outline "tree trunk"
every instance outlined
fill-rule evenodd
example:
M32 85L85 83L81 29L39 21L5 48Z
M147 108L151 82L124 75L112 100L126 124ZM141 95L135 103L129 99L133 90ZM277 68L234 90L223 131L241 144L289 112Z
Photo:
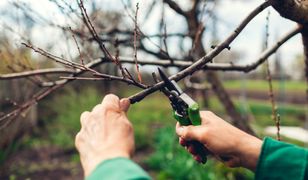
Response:
M0 139L0 148L6 147L14 140L19 137L30 129L36 124L37 120L37 106L33 106L12 119L10 119L10 124L4 128L0 129L1 138ZM9 81L0 81L0 111L7 112L11 109L17 107L12 107L12 103L6 99L8 98L13 101L20 102L25 101L28 97L27 92L29 90L26 85L29 82L24 82L20 80L13 80ZM5 121L5 122L0 124L4 124L9 121Z
M306 27L305 25L302 31L302 37L304 49L304 53L305 69L306 86L306 115L305 115L306 117L305 128L308 129L308 24Z
M255 134L253 130L251 128L249 124L248 120L241 116L241 115L236 109L236 108L229 95L223 86L223 85L218 77L217 73L213 71L208 71L207 74L207 78L208 82L212 85L212 88L222 105L223 105L226 112L231 118L231 123L237 127L245 131L246 132L254 135ZM204 56L205 52L202 45L200 45L199 56L200 57Z
M250 126L249 127L248 119L246 119L237 111L235 106L226 90L224 88L220 80L215 72L211 71L210 70L207 74L207 79L210 84L211 82L212 88L213 90L220 101L223 105L227 113L231 118L231 123L235 125L237 127L251 134L255 134L254 133Z
M229 95L223 86L223 85L215 72L211 71L208 71L206 75L207 75L207 80L212 86L212 88L218 98L225 109L227 114L231 117L231 123L233 124L239 128L249 133L254 135L255 134L249 125L249 121L244 118L243 118L237 110ZM190 36L194 44L193 43L194 48L192 52L192 56L194 59L198 59L202 57L206 54L205 49L203 45L201 40L202 38L203 30L202 26L198 21L196 13L197 13L195 10L191 10L186 19L188 26Z

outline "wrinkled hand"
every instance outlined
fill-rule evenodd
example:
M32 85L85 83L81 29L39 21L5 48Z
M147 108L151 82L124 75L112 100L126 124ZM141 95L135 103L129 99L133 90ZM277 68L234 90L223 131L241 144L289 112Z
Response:
M189 140L196 140L202 143L213 155L226 164L231 167L235 167L242 166L252 170L255 170L260 153L261 152L262 142L261 140L244 132L237 128L231 125L217 116L213 113L209 111L201 111L200 113L202 120L202 124L199 126L181 126L177 122L176 131L180 138L179 137L180 144L184 146L194 157L198 162L201 158L199 155L195 153L195 149L189 142Z
M80 154L81 163L83 167L86 177L90 174L98 164L104 160L116 157L130 157L134 150L134 140L133 129L131 124L127 118L126 113L128 109L130 104L128 99L123 99L120 101L118 97L114 95L110 94L110 95L105 96L102 103L97 105L93 108L91 112L83 112L80 118L81 124L81 128L80 132L76 135L75 142L76 147Z

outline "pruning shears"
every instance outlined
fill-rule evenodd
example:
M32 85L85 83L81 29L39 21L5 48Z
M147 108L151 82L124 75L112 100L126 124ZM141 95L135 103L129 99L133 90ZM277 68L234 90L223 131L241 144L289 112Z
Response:
M161 90L169 99L171 105L173 109L173 117L183 126L194 125L196 126L201 125L201 119L199 111L199 105L189 96L185 93L183 91L174 80L169 80L169 79L165 73L159 68L158 69L159 73L162 80L164 81L165 85ZM196 153L202 158L201 161L202 163L206 163L207 159L208 150L204 147L204 145L197 141L189 141L188 143L192 144Z

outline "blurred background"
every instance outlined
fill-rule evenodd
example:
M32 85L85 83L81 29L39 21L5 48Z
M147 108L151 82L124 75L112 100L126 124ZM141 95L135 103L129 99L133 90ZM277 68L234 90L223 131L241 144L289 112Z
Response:
M132 58L138 52L138 60L153 61L158 59L194 61L201 57L229 35L246 16L263 1L219 0L181 0L171 1L178 5L180 10L176 10L168 0L158 1L112 0L84 0L84 4L90 19L99 35L100 39L112 55ZM128 97L140 91L138 87L115 81L89 81L75 80L40 100L30 107L25 108L13 118L0 119L0 179L84 179L78 154L74 146L74 138L80 127L79 117L83 111L90 110L108 93L113 93L121 97ZM49 68L59 68L63 66L25 47L21 43L31 44L61 58L80 63L81 57L87 63L105 56L91 35L82 18L77 0L1 0L0 5L0 75ZM198 165L178 143L174 130L175 122L168 99L161 92L157 92L130 107L128 115L134 126L136 143L136 150L133 160L139 164L155 179L253 179L254 175L251 171L240 168L231 169L212 158L204 165ZM203 110L211 110L231 123L243 120L245 127L251 127L258 137L271 136L276 139L277 128L272 118L272 104L269 98L269 84L266 64L262 64L256 69L250 72L200 72L180 82L181 87L197 101ZM306 89L303 49L301 35L296 35L286 43L268 60L277 112L280 122L282 140L302 146L308 145ZM274 9L269 8L257 16L231 45L231 49L223 52L214 59L215 63L246 65L255 62L263 51L274 44L297 24L281 17ZM3 117L14 109L21 108L23 103L32 99L35 93L49 87L42 86L48 82L58 82L60 74L52 74L13 79L0 79L0 116ZM136 78L140 72L144 83L150 85L154 83L151 73L156 71L157 65L142 65L138 74L133 64L123 64ZM117 65L106 63L94 68L98 71L113 75L121 75ZM173 74L182 69L181 67L165 68L167 73ZM186 18L181 11L189 12ZM133 39L137 31L137 42Z

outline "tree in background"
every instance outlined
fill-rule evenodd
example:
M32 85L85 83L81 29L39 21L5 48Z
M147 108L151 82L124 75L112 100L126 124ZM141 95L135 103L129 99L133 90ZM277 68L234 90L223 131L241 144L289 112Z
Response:
M215 17L216 1L205 1L197 0L187 1L184 8L179 1L167 0L149 2L145 16L140 20L139 5L131 2L123 3L124 8L123 12L114 12L110 14L100 10L95 2L86 5L80 0L76 5L70 4L62 0L51 0L68 21L68 26L63 26L41 16L28 5L16 2L12 4L21 9L22 13L33 22L40 23L45 26L47 25L62 32L64 38L61 45L65 42L70 44L68 56L56 52L50 53L50 49L59 50L57 43L52 44L50 48L45 50L32 44L29 37L23 37L27 40L22 44L51 61L55 62L54 67L46 69L39 68L35 69L28 68L20 72L1 74L0 79L14 79L21 78L34 79L34 85L40 87L31 97L5 113L0 118L1 130L15 121L15 117L54 91L75 80L119 81L139 88L143 90L130 97L131 103L135 103L164 86L164 82L145 82L142 77L145 72L141 70L140 65L151 65L167 67L174 67L173 74L170 78L177 81L188 77L198 71L197 81L202 83L204 76L231 118L231 122L238 127L248 132L253 133L248 121L237 112L229 95L224 88L216 72L225 71L250 72L266 61L269 56L276 52L278 48L296 34L302 33L305 50L305 58L307 63L307 27L308 18L307 1L285 0L269 0L254 9L234 30L227 38L218 43L214 41L209 43L205 36L205 30L211 26L205 19ZM216 62L216 57L224 51L231 51L230 45L248 24L252 20L261 12L270 6L277 10L281 15L300 24L279 40L271 47L267 47L252 64L244 65L238 65L232 62L226 63ZM158 16L154 12L154 8L161 8L160 20L157 26L152 27L158 29L158 34L148 34L142 30L142 26L146 20L152 16ZM168 32L166 21L167 12L171 11L173 17L179 17L185 21L180 32ZM121 20L126 15L131 21L130 26L124 23L128 22ZM102 69L96 68L103 64L113 64ZM209 46L213 49L206 50L205 46ZM177 52L171 52L176 46ZM125 64L133 64L128 66Z

